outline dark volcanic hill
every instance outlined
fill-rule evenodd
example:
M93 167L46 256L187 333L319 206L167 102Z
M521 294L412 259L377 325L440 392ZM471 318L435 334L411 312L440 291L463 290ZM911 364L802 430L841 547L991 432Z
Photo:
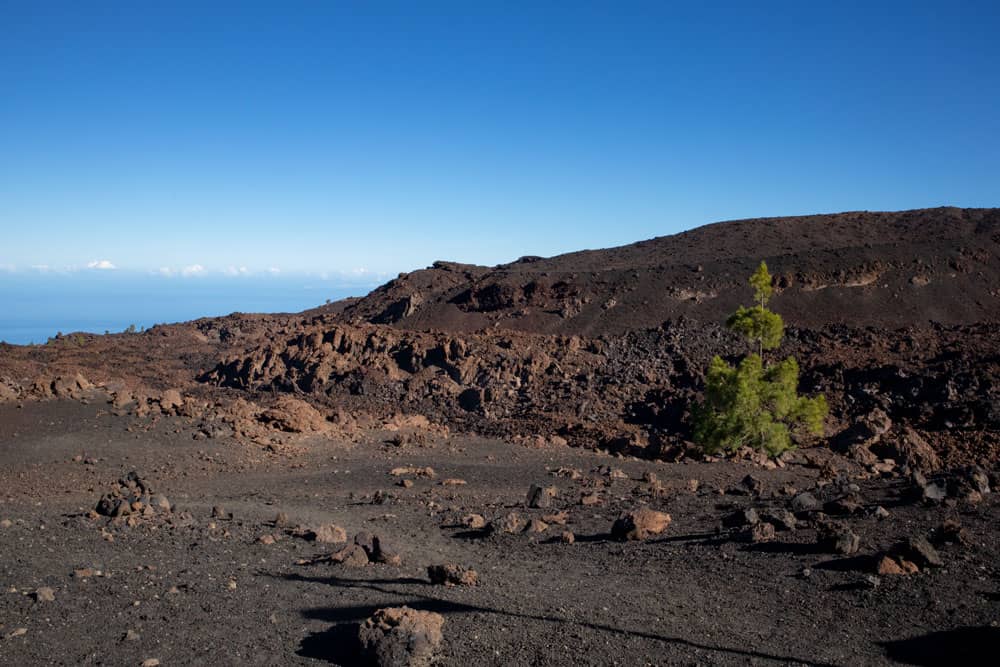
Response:
M721 320L749 296L745 281L760 260L766 260L777 283L773 307L796 325L813 327L831 323L865 326L904 327L936 322L944 324L965 324L996 319L1000 313L1000 209L941 208L890 213L861 212L723 222L618 248L577 252L546 259L531 257L491 268L440 261L427 269L404 274L342 310L346 322L386 324L413 330L471 331L493 327L540 333L594 335L650 328L682 315L706 322Z
M751 296L747 278L762 258L771 266L777 295L771 303L789 325L781 354L795 354L802 368L801 390L826 393L831 409L826 439L813 443L853 452L868 466L879 458L955 463L994 460L1000 455L1000 209L942 209L891 213L858 213L726 222L618 248L573 253L547 259L528 257L492 268L442 262L397 278L365 296L294 315L238 315L156 327L139 335L67 336L35 348L0 347L0 401L74 394L77 372L111 392L117 406L135 403L139 412L158 409L160 392L176 389L165 402L173 408L183 393L183 412L212 432L217 420L230 420L239 433L256 434L296 420L290 409L309 423L331 423L350 430L360 423L393 423L405 415L452 430L674 457L688 451L690 410L702 391L704 370L714 354L734 360L747 351L745 343L722 327L723 318Z

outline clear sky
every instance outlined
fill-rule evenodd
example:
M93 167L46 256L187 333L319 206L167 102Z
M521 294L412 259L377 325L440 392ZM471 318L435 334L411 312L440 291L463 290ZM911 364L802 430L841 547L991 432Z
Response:
M469 2L47 2L0 0L0 270L29 271L37 267L199 274L279 271L396 273L445 259L494 264L519 257L628 243L724 219L862 209L1000 205L1000 2L977 2Z

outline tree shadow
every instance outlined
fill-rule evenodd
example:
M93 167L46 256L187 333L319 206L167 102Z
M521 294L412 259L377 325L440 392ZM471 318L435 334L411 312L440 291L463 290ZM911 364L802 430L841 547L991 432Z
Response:
M575 626L622 637L639 638L685 647L689 649L707 651L753 659L760 659L788 663L804 663L819 667L835 667L830 664L788 656L776 655L750 649L705 644L683 638L636 630L629 630L599 623L573 620L552 615L540 615L456 602L413 591L400 591L387 588L386 584L398 583L431 585L425 581L409 578L390 580L349 579L340 577L311 577L295 573L269 576L285 580L316 583L342 587L366 589L383 594L403 598L392 606L407 606L416 610L436 612L443 615L466 613L489 614L568 626ZM305 618L334 623L332 627L322 632L312 634L302 640L298 655L344 665L363 665L357 634L360 623L387 604L377 604L302 609L300 613Z
M885 650L889 659L906 664L924 667L948 667L965 664L984 664L992 660L987 656L996 656L996 647L1000 645L1000 628L987 626L974 627L968 626L945 631L935 632L910 638L879 643Z

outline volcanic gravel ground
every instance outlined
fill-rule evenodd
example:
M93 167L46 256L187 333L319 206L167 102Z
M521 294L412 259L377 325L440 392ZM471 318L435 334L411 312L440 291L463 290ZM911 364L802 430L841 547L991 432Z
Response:
M822 470L797 464L769 471L738 462L676 464L620 458L568 447L536 449L467 436L396 448L374 436L355 444L313 437L296 456L272 456L230 439L193 440L191 428L177 418L146 420L108 414L105 406L63 401L0 405L0 522L0 581L0 665L66 664L129 665L156 658L162 665L357 664L357 625L380 607L405 605L445 616L441 664L542 665L619 664L886 664L894 659L913 664L968 664L977 650L994 650L1000 637L1000 541L997 493L987 494L981 503L925 508L906 500L907 480L858 481L865 505L886 507L891 515L881 520L865 515L846 520L862 540L859 555L847 557L819 551L813 528L779 533L772 542L750 545L719 529L721 517L741 507L787 507L786 485L824 495L832 487L813 489ZM381 535L402 555L402 565L297 564L340 547L297 539L272 523L279 511L287 514L291 525L329 523ZM926 534L947 519L957 519L968 532L967 544L939 547L945 566L908 576L872 578L871 558L900 539ZM134 469L176 505L170 519L144 519L133 527L86 515L119 477ZM458 525L464 514L539 516L565 508L570 522L539 534L487 535ZM644 542L611 542L608 531L619 512L645 504L673 515L667 532ZM476 569L480 582L474 587L433 586L426 577L428 564L454 563ZM531 483L559 488L551 509L526 509L525 498ZM398 487L390 469L405 465L434 467L435 479L414 477L411 488ZM765 483L761 498L738 492L747 473ZM660 496L642 493L645 473L654 472L667 490ZM601 480L601 505L581 506L578 498ZM580 470L581 480L550 474L559 468ZM562 544L557 537L566 528L576 534L575 544ZM52 588L55 601L35 601L41 587ZM609 479L607 466L623 471L627 478ZM462 478L466 485L443 486L445 478ZM279 537L271 546L257 541L263 534ZM211 518L216 505L233 518Z

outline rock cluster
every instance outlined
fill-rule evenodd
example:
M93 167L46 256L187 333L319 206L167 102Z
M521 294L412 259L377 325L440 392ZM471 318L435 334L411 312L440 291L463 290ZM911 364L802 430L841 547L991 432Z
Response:
M173 507L168 499L162 494L155 492L149 482L145 480L136 472L132 471L118 480L117 485L99 500L95 509L96 513L103 516L114 517L139 516L146 518L157 516L168 515L173 511Z

